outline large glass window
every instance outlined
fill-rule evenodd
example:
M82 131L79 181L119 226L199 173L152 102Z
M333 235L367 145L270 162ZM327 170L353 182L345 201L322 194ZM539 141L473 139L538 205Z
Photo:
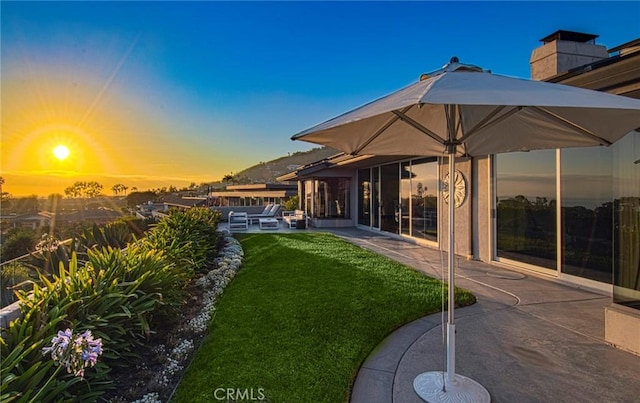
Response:
M371 226L371 186L370 169L362 169L358 171L358 224L362 225Z
M613 156L613 189L614 203L613 207L614 235L613 300L617 303L640 309L640 133L632 132L612 146Z
M383 165L381 169L380 216L381 220L381 230L393 233L399 233L399 214L400 210L399 197L399 188L400 184L399 177L399 163Z
M309 214L313 214L313 200L314 180L308 180L304 182L303 187L304 200L303 209Z
M427 239L433 241L437 241L437 229L438 225L437 212L437 204L438 182L437 174L438 166L435 160L422 159L412 161L411 170L411 203L412 207L411 220L411 236L418 238Z
M437 216L438 169L437 158L406 161L358 171L358 223L391 232L433 241L437 241L437 229L438 225ZM381 228L377 225L381 217Z
M350 218L350 178L323 178L316 181L317 188L316 190L314 208L314 217L319 218Z
M400 222L400 230L402 234L411 235L411 209L410 202L411 198L412 176L413 176L411 163L407 161L400 164L400 208L399 212Z
M562 234L562 272L602 282L611 283L612 279L613 239L613 208L611 175L612 171L612 154L610 149L597 147L561 150L561 180Z
M380 176L378 167L374 167L372 170L372 211L373 219L372 226L375 228L380 228L379 224L380 220L380 207L381 203L380 192Z
M497 209L496 228L497 256L551 269L557 269L556 212L556 150L548 150L523 153L500 154L495 156Z

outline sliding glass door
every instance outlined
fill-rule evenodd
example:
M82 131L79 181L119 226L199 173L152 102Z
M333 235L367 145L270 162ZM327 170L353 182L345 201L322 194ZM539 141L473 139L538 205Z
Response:
M380 169L381 184L380 199L380 229L387 232L394 233L399 233L399 219L400 211L399 194L400 190L399 171L399 163L394 163L381 166Z

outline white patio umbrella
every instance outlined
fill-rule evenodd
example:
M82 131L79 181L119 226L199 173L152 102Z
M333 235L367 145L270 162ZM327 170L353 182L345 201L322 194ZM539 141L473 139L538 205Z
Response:
M508 152L571 147L608 146L631 131L640 127L640 100L557 84L499 76L475 66L459 64L457 58L452 58L451 62L440 70L422 76L420 81L370 103L294 135L291 139L326 145L353 155L402 155L439 156L445 153L449 156L449 189L454 189L455 155L476 156ZM447 372L434 371L421 374L414 380L414 388L420 397L431 402L442 401L490 401L489 393L479 383L455 373L454 258L455 254L454 224L455 214L454 203L449 202L447 362Z

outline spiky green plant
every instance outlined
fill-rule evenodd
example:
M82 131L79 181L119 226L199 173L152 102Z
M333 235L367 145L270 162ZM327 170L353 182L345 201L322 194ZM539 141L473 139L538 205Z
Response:
M168 257L179 267L188 267L193 270L198 271L211 264L215 257L218 236L217 231L217 226L221 216L219 212L204 208L193 208L185 211L177 211L162 220L158 224L145 240L148 248L161 250L165 251Z

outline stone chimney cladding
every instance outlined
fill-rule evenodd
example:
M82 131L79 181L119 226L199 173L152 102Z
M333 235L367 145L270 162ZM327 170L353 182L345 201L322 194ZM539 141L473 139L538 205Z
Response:
M556 40L533 50L530 60L531 72L532 79L537 80L543 80L574 68L608 58L608 52L605 46L593 44L562 40Z

